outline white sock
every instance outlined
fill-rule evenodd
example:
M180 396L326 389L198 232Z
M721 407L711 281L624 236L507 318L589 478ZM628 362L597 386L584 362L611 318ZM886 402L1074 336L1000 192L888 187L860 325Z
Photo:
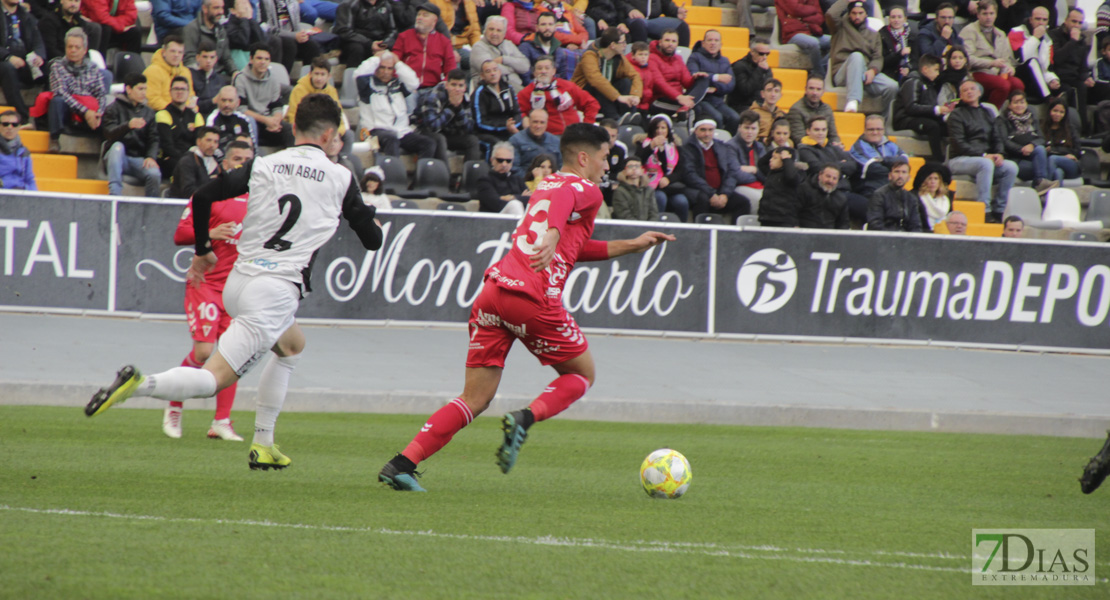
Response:
M147 396L170 401L181 401L193 398L205 398L216 394L217 383L215 377L210 371L188 367L176 367L154 375L148 375L135 391L134 396Z
M255 430L253 443L265 446L273 446L273 438L276 421L282 409L286 396L289 379L301 356L297 355L286 357L280 357L275 354L269 360L261 373L258 391Z

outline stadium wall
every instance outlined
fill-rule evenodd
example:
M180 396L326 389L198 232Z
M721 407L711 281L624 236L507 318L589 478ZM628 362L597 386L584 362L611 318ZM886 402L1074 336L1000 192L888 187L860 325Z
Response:
M567 277L564 302L586 329L639 334L949 345L1041 351L1110 352L1110 269L1107 250L1099 244L905 234L698 226L682 224L599 221L595 239L630 238L650 228L672 232L678 239L644 253L606 262L579 264ZM171 239L185 201L15 192L0 193L0 311L181 316L184 275L192 254L191 247L175 247ZM386 241L379 252L366 252L342 222L335 238L320 251L313 269L313 292L303 301L299 317L332 322L349 320L464 324L481 284L482 273L511 248L512 217L449 211L399 211L381 215Z

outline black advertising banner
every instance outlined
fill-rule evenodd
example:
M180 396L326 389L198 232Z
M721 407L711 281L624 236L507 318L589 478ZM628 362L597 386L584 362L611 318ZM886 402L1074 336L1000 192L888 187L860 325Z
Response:
M313 266L313 293L303 301L298 314L303 317L432 321L464 323L482 284L483 272L508 252L516 219L505 217L481 217L444 211L427 215L388 213L380 215L385 233L383 247L378 252L366 252L346 225L341 223L335 238L321 249ZM708 231L683 229L678 242L658 247L648 253L595 263L580 263L566 279L565 302L581 326L644 330L702 332L707 324ZM646 224L601 224L596 227L594 238L603 240L632 237L650 229Z
M67 308L90 310L108 310L110 301L110 253L111 213L114 203L110 201L92 201L60 200L27 194L5 193L0 189L0 306Z
M751 229L740 232L721 231L718 240L715 331L721 333L892 339L1103 349L1110 347L1110 255L1102 244L1033 244L996 240L919 235L841 234L793 230Z
M179 246L174 245L174 234L185 207L183 200L163 203L120 202L117 211L119 234L116 310L167 314L183 314L184 278L194 253L193 245Z

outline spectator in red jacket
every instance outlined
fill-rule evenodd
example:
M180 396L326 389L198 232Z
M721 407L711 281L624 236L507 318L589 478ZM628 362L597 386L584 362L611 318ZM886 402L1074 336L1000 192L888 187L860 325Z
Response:
M823 78L826 74L831 36L825 32L825 16L819 0L775 0L776 13L779 24L780 43L797 45L810 59L812 67L811 72Z
M422 89L433 87L445 79L445 74L457 67L453 45L449 38L435 29L440 15L440 9L429 1L418 7L414 27L401 32L392 50L401 60L413 69L420 81L419 86Z
M600 103L576 84L564 79L557 78L554 59L548 55L538 59L533 67L533 82L521 90L518 95L519 106L524 110L545 110L549 117L546 132L559 137L567 126L579 122L594 123L600 108ZM580 119L579 110L585 115Z
M690 73L683 58L676 53L679 43L679 36L677 30L666 30L660 39L650 43L651 53L650 62L656 66L665 84L690 98L690 102L695 105L704 98L710 83L707 73L699 72L694 74ZM656 98L656 108L665 111L686 111L689 107L682 103L672 103L663 98Z
M100 24L102 31L99 51L105 56L109 47L136 52L140 50L142 45L141 32L136 25L137 13L134 0L87 0L82 0L81 7L81 13L91 21Z
M652 108L653 103L659 99L678 105L684 110L692 108L694 104L692 97L682 94L682 89L676 89L668 84L659 70L659 65L651 60L651 47L648 42L640 41L632 45L630 63L639 73L643 83L643 88L640 104L636 107L646 115L653 112L659 112Z

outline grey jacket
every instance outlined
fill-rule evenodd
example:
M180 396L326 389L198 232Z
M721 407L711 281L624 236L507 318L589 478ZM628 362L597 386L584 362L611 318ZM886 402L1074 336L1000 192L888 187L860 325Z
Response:
M238 73L233 80L233 84L242 102L243 107L263 115L269 116L280 110L282 105L281 99L282 93L280 83L268 72L261 78L257 78L249 67Z
M826 23L832 35L829 54L829 72L835 74L852 53L859 52L865 56L868 70L873 70L877 74L881 72L883 67L882 43L879 34L869 28L865 22L862 27L856 28L848 21L847 6L850 0L837 0L826 13Z
M196 61L199 45L203 39L210 39L217 47L218 65L216 69L225 76L231 76L237 69L231 57L229 40L225 26L219 25L211 29L204 26L202 17L198 17L183 28L183 37L185 49L184 63L193 70L197 68Z

